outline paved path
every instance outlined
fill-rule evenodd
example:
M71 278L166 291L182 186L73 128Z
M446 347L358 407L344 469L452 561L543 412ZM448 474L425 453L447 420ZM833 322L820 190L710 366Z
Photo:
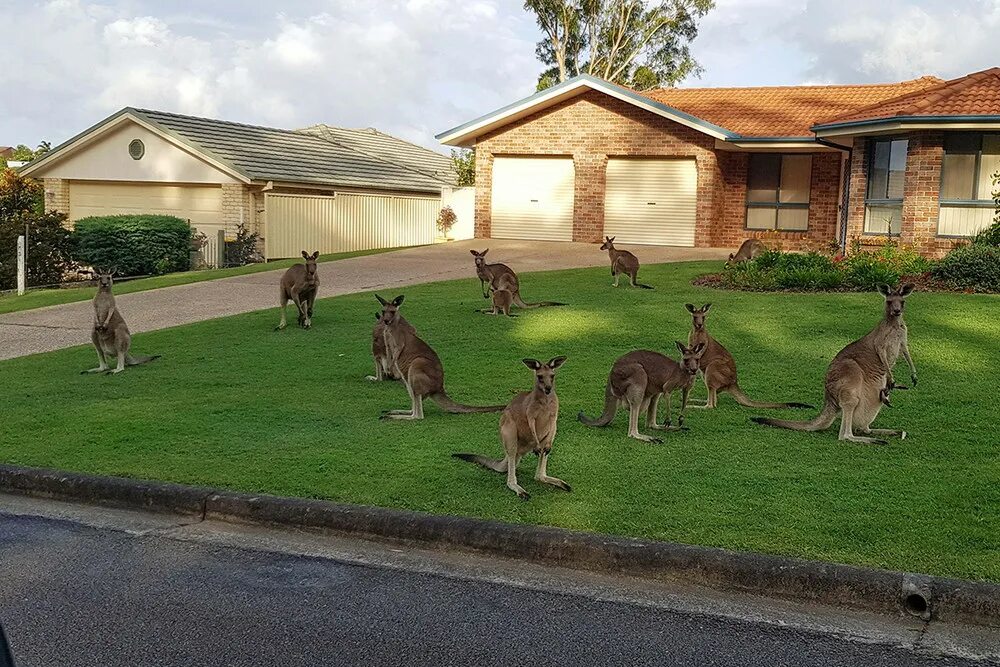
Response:
M608 257L595 244L513 241L492 239L455 242L348 259L320 265L322 297L474 276L474 266L468 249L490 247L490 261L506 263L519 272L605 265ZM148 331L277 306L277 291L281 270L265 272L117 296L118 306L133 333ZM89 343L93 316L90 302L86 301L0 315L0 360ZM724 259L729 249L701 249L648 246L636 251L645 264L703 259Z
M0 496L0 619L7 630L19 667L109 667L147 665L290 667L320 665L448 666L531 665L603 666L694 665L721 667L893 667L932 667L985 665L957 655L984 656L951 634L947 640L936 625L821 608L792 608L789 603L762 603L743 595L695 600L695 594L675 587L661 593L656 585L487 558L401 548L301 533L289 533L211 523L185 525L163 515L86 525L24 510L25 503L53 503ZM973 640L995 655L996 635L991 633Z

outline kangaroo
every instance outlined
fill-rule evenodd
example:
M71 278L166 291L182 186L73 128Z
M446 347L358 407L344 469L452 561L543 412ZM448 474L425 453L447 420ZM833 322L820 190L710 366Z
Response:
M730 254L725 266L728 267L734 264L748 261L763 253L768 248L758 239L748 239L743 242L738 250L735 254Z
M628 251L618 250L613 245L614 237L605 236L605 240L600 249L609 251L608 252L611 263L611 274L614 279L613 287L618 287L620 275L624 274L629 275L631 286L647 289L653 289L652 286L637 283L637 275L639 268L639 260L634 254Z
M320 251L316 251L311 255L302 250L301 255L305 260L305 264L296 264L288 268L284 273L280 281L279 296L281 311L281 320L275 330L282 330L286 328L286 310L288 301L292 300L296 305L298 312L298 325L307 330L311 327L311 318L313 314L313 307L320 282L317 270L317 261Z
M887 444L886 440L869 437L873 435L907 437L906 431L893 429L872 429L871 425L877 417L883 404L888 404L890 390L908 388L894 383L892 371L901 351L909 367L912 385L917 386L917 375L908 347L908 333L903 317L906 297L914 290L913 284L907 284L894 291L885 284L878 289L885 299L884 318L869 334L843 348L829 365L825 378L825 402L820 414L811 421L793 421L755 417L751 420L766 425L803 431L817 431L829 428L840 411L841 417L839 440L870 444ZM864 435L855 435L856 425Z
M423 399L430 396L445 412L462 414L473 413L499 412L505 409L506 405L480 406L470 406L454 402L445 391L443 366L438 356L431 347L416 334L413 328L400 316L399 309L404 300L404 296L398 296L390 302L376 295L377 299L383 307L381 320L384 327L385 342L390 359L390 367L406 386L411 402L411 410L391 410L383 412L382 419L423 420Z
M92 341L99 359L99 366L82 372L83 373L102 373L108 371L107 355L115 355L117 362L116 368L109 371L114 374L122 372L126 366L135 366L158 359L160 355L132 357L130 353L131 337L127 324L117 308L115 299L112 291L114 271L106 273L98 273L98 291L93 300L95 316L92 334Z
M475 454L455 453L454 457L480 465L494 471L507 474L507 487L525 501L531 497L517 482L516 467L526 453L532 451L539 457L534 479L569 492L572 488L560 478L547 476L547 463L556 433L559 404L554 385L556 371L566 360L566 356L558 356L544 364L534 359L524 359L523 363L535 372L536 380L532 391L518 393L505 408L500 418L500 435L506 456L501 459L494 459Z
M588 426L601 427L610 424L619 406L626 403L630 407L628 437L651 443L662 443L661 439L639 433L638 426L640 413L645 413L647 428L662 431L682 430L690 391L698 370L699 360L706 348L702 342L689 347L678 341L676 345L682 356L679 362L657 352L645 350L632 351L616 360L611 370L606 388L604 410L601 416L591 420L581 411L578 415L579 421ZM671 394L679 388L682 394L682 403L677 427L671 426ZM657 424L658 403L662 395L667 395L667 417L664 425Z
M692 328L688 340L688 345L703 343L706 349L699 362L699 367L708 392L707 400L704 405L692 405L692 407L709 409L717 407L717 392L729 392L740 406L759 408L813 408L814 406L803 403L764 402L753 400L747 396L738 384L735 360L729 351L709 334L705 327L705 318L712 304L708 302L699 309L690 303L685 306L692 316Z
M506 317L518 317L510 312L511 306L513 302L513 295L508 289L501 289L492 292L491 298L492 302L492 308L483 309L479 309L475 312L485 313L491 315L498 315L502 312Z
M372 353L375 364L375 375L366 376L367 380L372 381L399 380L393 369L386 345L385 336L385 326L382 320L382 313L378 310L375 314L376 323L373 329L372 342ZM400 324L412 330L412 326L400 316Z
M469 250L475 259L476 272L481 282L481 288L484 299L490 298L490 291L506 290L510 292L513 303L521 308L528 309L551 306L562 306L566 303L548 301L532 303L524 302L519 292L519 280L515 272L506 265L501 263L493 264L486 263L485 257L489 249L480 252Z

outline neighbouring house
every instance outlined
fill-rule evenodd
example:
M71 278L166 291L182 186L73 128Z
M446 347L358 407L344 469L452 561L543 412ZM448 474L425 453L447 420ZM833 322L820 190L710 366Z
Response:
M221 231L227 237L242 223L263 237L262 251L267 259L298 256L303 249L331 252L434 243L436 235L435 221L443 202L456 186L450 157L371 129L354 130L318 125L301 130L278 129L127 107L90 128L24 167L20 173L43 180L47 208L67 212L70 223L84 217L122 213L161 213L185 218L214 245Z
M14 147L6 146L0 146L0 159L6 159L13 155L14 151Z
M606 233L623 243L729 247L748 237L767 237L789 249L880 243L889 233L930 256L938 256L991 222L993 215L993 174L1000 170L1000 67L948 81L929 76L891 84L686 89L668 88L640 93L590 76L579 76L438 135L447 145L476 148L475 236L596 242Z

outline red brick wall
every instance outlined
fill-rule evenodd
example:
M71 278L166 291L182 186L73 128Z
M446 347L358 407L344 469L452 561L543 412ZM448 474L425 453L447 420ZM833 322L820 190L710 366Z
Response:
M834 242L837 238L840 192L840 164L842 157L841 151L813 154L810 194L809 227L805 232L746 230L746 210L745 203L749 154L718 151L721 174L719 188L722 213L712 228L711 245L725 247L738 245L747 238L761 238L770 246L790 250L816 249Z
M943 135L939 132L913 132L908 135L908 147L904 186L904 195L899 242L912 246L927 257L941 257L964 240L938 237L939 195L943 149ZM869 139L855 139L851 173L851 200L848 230L849 250L854 240L858 240L863 248L873 248L886 242L885 235L865 235L863 229L865 208L864 201L867 183L868 149Z
M541 155L573 156L575 168L574 241L599 242L603 233L606 166L609 156L653 157L657 156L692 157L696 160L698 179L695 243L698 247L739 245L743 239L762 234L745 230L746 154L715 150L714 138L596 91L590 92L510 124L480 138L476 147L476 204L475 234L480 238L490 237L492 181L493 156ZM803 233L773 233L767 236L788 249L798 249L821 240L834 240L836 235L839 176L839 153L816 153L814 158L809 232Z

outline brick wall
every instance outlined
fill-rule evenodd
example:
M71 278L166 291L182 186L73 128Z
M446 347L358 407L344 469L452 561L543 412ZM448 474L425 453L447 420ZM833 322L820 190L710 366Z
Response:
M255 215L252 196L249 188L240 182L235 184L222 184L222 217L221 222L226 226L227 230L234 230L242 222L248 226L253 226L255 222Z
M488 239L491 229L491 203L493 160L497 156L557 155L574 157L575 187L573 241L599 242L603 232L607 157L687 157L695 159L697 168L696 246L736 246L746 238L762 234L745 230L746 154L715 150L714 138L596 91L589 92L518 121L480 137L476 148L475 236ZM810 230L804 233L771 233L772 242L790 249L800 248L820 240L834 240L836 236L839 192L839 151L814 154Z
M68 214L70 201L69 188L69 181L65 179L49 178L44 178L43 182L46 211L58 211Z
M937 238L939 208L939 193L943 152L943 135L939 132L913 132L908 135L908 146L904 185L904 196L899 239L901 243L912 246L924 255L931 257L941 257L954 247L962 243L961 239ZM851 171L851 185L848 230L848 247L857 239L863 248L874 248L887 240L881 235L867 235L863 232L865 209L864 202L867 184L868 150L869 139L855 139Z

